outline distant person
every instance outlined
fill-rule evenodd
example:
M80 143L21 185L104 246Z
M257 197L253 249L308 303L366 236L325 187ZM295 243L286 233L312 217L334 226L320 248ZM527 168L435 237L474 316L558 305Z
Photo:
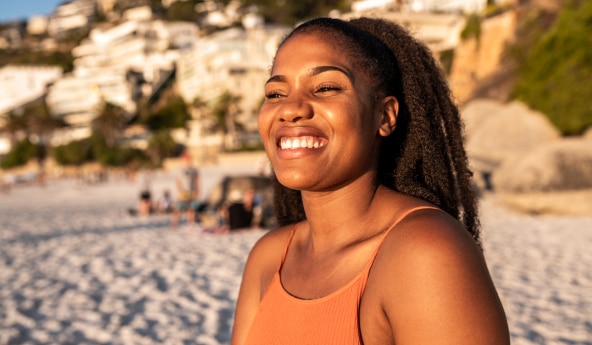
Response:
M199 171L192 163L189 154L185 153L182 157L185 166L175 180L175 184L177 189L177 204L173 211L172 226L177 227L182 216L185 215L187 224L194 224L196 221L196 216L200 205L199 201L200 191L200 180Z
M166 189L157 201L156 204L156 212L160 214L168 214L173 212L174 206L172 198L169 190L167 189Z
M151 188L152 178L152 172L148 171L142 171L139 178L140 190L138 208L137 214L140 216L145 216L150 215L153 211L153 204Z
M218 233L226 233L233 231L248 229L253 227L258 212L260 200L258 196L253 189L249 189L242 193L237 190L232 191L226 200L220 206L218 210L218 223L213 232Z
M253 226L253 223L256 204L256 195L254 189L248 189L238 201L231 201L227 207L227 223L230 231L241 229L249 228Z

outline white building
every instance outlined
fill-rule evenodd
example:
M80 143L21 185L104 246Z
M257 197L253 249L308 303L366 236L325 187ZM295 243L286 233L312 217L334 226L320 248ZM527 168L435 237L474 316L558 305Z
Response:
M380 18L400 24L407 28L413 35L413 36L427 45L436 56L442 52L455 48L460 43L460 34L464 28L466 23L466 19L464 15L456 13L439 13L388 11L377 9L362 12L364 16L371 17ZM351 12L342 14L340 17L344 19L359 17L361 13Z
M48 20L47 16L41 15L34 15L29 18L27 24L27 33L31 35L41 35L46 33L48 28Z
M11 65L0 68L0 116L39 98L44 95L47 85L59 79L63 73L61 67L55 66L22 66Z
M351 11L356 12L360 12L369 10L382 9L386 9L395 5L401 1L395 0L360 0L356 1L353 1L351 5Z
M418 12L473 13L480 13L487 7L488 0L357 0L352 2L351 8L352 12L361 12L370 10L387 9L397 8L404 12ZM512 0L495 0L494 2L499 5L506 4Z
M255 26L248 29L233 28L222 31L200 39L197 45L189 52L182 55L178 63L176 78L179 92L187 103L191 103L197 99L212 104L226 91L241 98L236 120L244 125L246 131L256 131L258 109L264 96L263 86L269 75L273 57L280 41L289 32L290 28L273 26ZM191 128L187 145L192 146L205 145L201 127L204 123L194 123L195 127ZM249 22L258 23L251 18Z
M190 103L197 98L207 102L214 100L226 91L241 97L241 112L243 116L249 118L257 112L258 106L263 97L263 84L268 77L273 57L280 41L288 32L290 28L265 26L249 29L233 28L222 31L200 39L198 44L189 52L182 55L178 63L177 78L179 92L186 102Z
M47 28L49 35L53 37L58 36L70 30L87 27L90 23L90 18L95 14L96 6L96 0L73 0L75 1L65 2L59 5L50 17Z
M142 11L135 9L131 17L142 19L129 20L115 26L94 28L89 34L89 38L73 49L74 63L74 71L55 83L48 92L47 103L54 115L64 118L67 122L80 128L89 126L91 120L98 114L99 106L104 102L110 102L123 108L129 113L135 112L135 101L142 91L148 97L163 82L163 78L171 74L182 50L191 48L198 35L198 28L194 23L158 21L135 16ZM77 133L85 134L82 130ZM137 77L130 78L132 74Z
M45 94L47 85L58 79L62 76L62 71L61 67L53 66L18 66L11 65L0 68L0 127L4 126L4 118L8 112L12 111L40 98ZM0 155L5 154L10 151L10 141L6 135L0 135Z
M415 12L450 12L473 13L479 13L483 12L487 5L487 0L412 0L407 2L410 9Z

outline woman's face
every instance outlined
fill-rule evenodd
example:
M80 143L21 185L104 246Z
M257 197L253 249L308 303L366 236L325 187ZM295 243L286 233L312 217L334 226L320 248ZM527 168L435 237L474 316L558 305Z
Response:
M347 184L365 174L374 173L379 142L378 130L382 120L382 102L375 101L373 89L364 73L349 61L346 49L342 49L335 41L320 33L298 33L285 42L277 53L270 77L265 86L265 101L260 111L258 125L269 159L280 182L290 188L300 190L331 190Z

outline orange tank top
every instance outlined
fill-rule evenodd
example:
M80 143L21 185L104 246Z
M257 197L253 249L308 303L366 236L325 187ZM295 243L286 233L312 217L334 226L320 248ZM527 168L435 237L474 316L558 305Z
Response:
M371 267L378 252L384 240L397 223L412 212L421 209L435 209L434 207L424 206L409 210L395 221L384 234L366 267L359 275L347 284L336 291L322 298L310 300L299 299L286 292L281 283L280 272L296 229L295 225L288 240L280 265L260 303L258 311L250 328L245 345L361 345L362 341L359 325L359 307Z

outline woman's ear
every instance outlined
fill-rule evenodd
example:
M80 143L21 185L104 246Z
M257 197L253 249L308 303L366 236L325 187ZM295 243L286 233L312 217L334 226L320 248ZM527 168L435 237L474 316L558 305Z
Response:
M384 137L390 135L394 130L396 126L396 121L399 109L399 105L396 97L392 96L387 96L382 100L381 107L382 111L381 116L381 121L379 129L379 134Z

